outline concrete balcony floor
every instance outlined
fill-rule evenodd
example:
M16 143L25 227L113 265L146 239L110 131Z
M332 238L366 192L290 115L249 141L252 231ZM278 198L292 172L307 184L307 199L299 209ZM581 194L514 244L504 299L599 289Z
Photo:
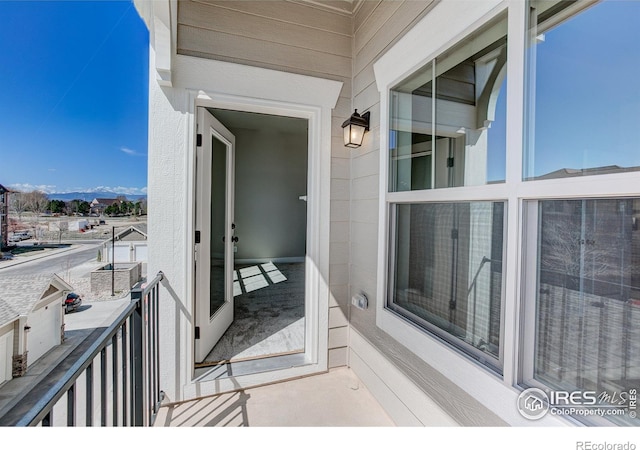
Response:
M203 427L207 426L230 427L294 427L298 426L315 427L350 427L367 426L371 427L394 426L393 422L376 400L351 370L345 367L333 369L326 373L293 380L200 399L162 407L159 412L154 427Z

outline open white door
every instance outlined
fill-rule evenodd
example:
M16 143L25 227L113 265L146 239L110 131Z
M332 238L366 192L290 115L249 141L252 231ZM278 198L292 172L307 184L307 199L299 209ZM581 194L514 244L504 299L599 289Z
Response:
M206 108L198 107L197 112L199 144L196 149L196 195L195 284L195 362L202 362L233 321L234 307L233 287L234 253L234 244L237 239L234 235L234 154L235 138Z

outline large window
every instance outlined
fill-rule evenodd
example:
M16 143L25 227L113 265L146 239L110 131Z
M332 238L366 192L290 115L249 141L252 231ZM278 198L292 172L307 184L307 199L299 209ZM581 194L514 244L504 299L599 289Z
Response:
M433 189L455 188L503 182L505 177L505 146L506 112L505 96L507 49L507 19L501 15L433 60L392 88L390 95L389 174L389 251L390 257L387 308L499 373L502 369L503 232L505 219L505 203L499 198L481 201L467 198L453 202L432 200ZM417 201L406 202L402 197L404 191L411 191Z

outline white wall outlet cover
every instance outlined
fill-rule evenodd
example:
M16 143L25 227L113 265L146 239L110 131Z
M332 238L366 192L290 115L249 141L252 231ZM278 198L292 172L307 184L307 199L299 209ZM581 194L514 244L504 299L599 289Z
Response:
M363 310L368 308L368 300L365 294L361 293L357 294L352 297L352 304L358 308Z

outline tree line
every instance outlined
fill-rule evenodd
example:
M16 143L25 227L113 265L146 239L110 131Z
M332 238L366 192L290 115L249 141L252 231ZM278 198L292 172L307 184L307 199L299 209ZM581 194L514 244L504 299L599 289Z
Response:
M21 192L13 192L9 195L9 209L17 216L19 221L22 221L22 217L25 212L30 212L37 215L41 215L46 213L71 215L75 214L82 215L88 215L91 211L91 206L89 202L79 199L75 199L70 201L56 200L49 200L48 195L41 191ZM126 198L121 196L118 201L106 207L103 213L110 216L125 215L140 215L145 213L146 206L142 200L135 202L127 201Z

